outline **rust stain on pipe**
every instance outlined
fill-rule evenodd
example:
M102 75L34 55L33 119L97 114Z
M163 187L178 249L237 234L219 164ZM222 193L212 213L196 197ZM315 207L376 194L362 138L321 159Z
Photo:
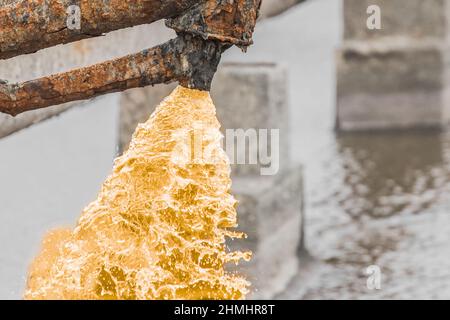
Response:
M131 88L142 87L159 83L168 83L178 80L182 86L204 90L209 90L211 82L226 46L213 41L206 41L197 37L185 34L156 47L128 56L87 67L18 84L10 84L0 81L0 111L14 116L23 112L68 102L92 98L103 94L126 90Z
M263 0L207 0L206 3L199 3L190 10L177 17L168 20L166 25L177 31L182 32L188 32L200 36L206 40L214 40L227 43L238 46L244 49L248 46L252 44L252 37L262 1Z
M0 8L0 59L7 59L18 55L32 53L45 48L76 41L86 38L98 36L115 30L153 22L161 19L173 17L182 13L194 5L204 2L200 0L82 0L23 0L4 6ZM81 10L81 30L71 30L67 28L68 15L66 11L72 5L78 5Z

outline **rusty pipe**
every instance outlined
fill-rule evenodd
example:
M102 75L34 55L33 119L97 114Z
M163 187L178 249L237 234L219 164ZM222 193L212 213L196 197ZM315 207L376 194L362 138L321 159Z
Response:
M201 37L206 40L213 40L238 46L245 50L249 46L253 44L252 37L261 6L262 0L208 0L204 3L198 3L189 10L178 16L167 20L166 25L178 32L188 32Z
M177 81L184 86L201 90L210 90L211 82L223 52L232 45L236 45L245 48L252 43L252 36L262 0L208 0L204 2L201 1L182 14L167 21L167 25L176 30L179 37L161 45L145 51L95 65L18 84L10 84L0 81L0 112L16 115L27 111L73 101L89 99L103 94L126 90L132 88Z
M0 82L0 111L14 116L27 111L73 101L89 99L104 94L161 83L169 83L175 81L186 87L204 90L210 90L211 82L221 58L221 54L229 46L213 41L205 41L198 37L187 34L180 34L178 37L163 44L139 53L108 61L88 67L78 69L18 84L9 84L5 82Z
M159 20L176 16L184 12L194 5L205 1L202 0L76 0L23 0L0 7L0 59L7 59L18 55L32 53L42 49L83 39L102 35L115 30L154 22ZM69 28L68 24L71 14L68 8L75 5L79 8L80 22L80 28Z

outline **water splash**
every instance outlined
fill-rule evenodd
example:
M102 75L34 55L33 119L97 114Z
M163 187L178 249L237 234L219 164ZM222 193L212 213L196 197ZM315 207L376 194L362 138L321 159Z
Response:
M84 210L75 230L59 230L49 233L44 240L42 250L31 266L25 298L30 299L243 299L248 292L249 283L241 276L225 271L225 264L250 259L250 252L227 252L225 243L226 237L237 238L245 236L232 230L236 227L236 201L229 192L231 186L229 161L220 144L220 125L216 117L214 105L208 92L194 90L178 87L156 110L147 122L139 126L134 134L129 150L115 161L113 172L105 182L97 199ZM214 161L179 161L186 155L179 150L191 149L190 140L179 134L183 132L190 136L198 134L198 126L206 129L202 131L201 148L214 157Z

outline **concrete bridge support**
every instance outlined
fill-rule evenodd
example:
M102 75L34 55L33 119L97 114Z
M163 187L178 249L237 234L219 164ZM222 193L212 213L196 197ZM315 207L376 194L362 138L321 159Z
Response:
M344 30L344 42L337 55L337 128L343 131L430 128L441 128L449 123L450 100L448 96L448 47L450 11L450 0L343 0ZM381 29L370 29L366 21L376 13L367 8L375 4L380 9Z

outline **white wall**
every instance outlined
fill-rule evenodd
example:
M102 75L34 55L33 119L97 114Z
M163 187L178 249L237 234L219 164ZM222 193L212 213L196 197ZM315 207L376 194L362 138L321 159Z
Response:
M95 198L103 181L111 169L116 150L117 132L118 94L113 94L92 102L87 105L75 108L55 118L21 131L0 141L0 299L21 299L24 288L28 265L37 252L43 236L49 228L61 226L74 226L83 208Z

